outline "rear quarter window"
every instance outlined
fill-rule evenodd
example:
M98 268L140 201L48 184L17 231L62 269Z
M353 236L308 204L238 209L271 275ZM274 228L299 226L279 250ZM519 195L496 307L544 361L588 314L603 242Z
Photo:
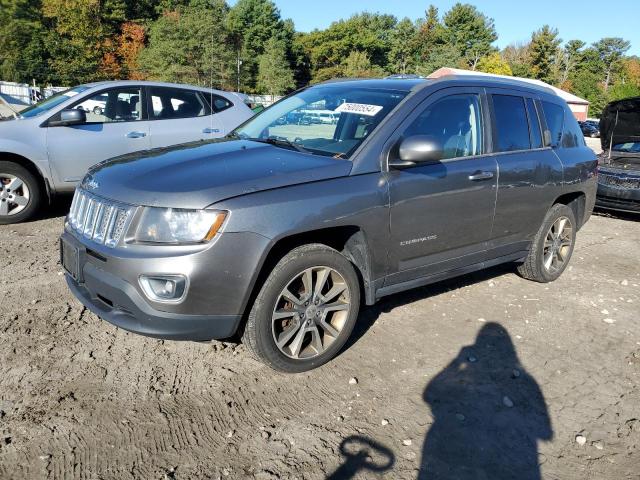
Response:
M565 113L562 107L553 103L545 101L542 101L543 110L550 136L551 146L558 146L562 140L562 136Z
M570 109L568 107L564 109L564 124L561 144L563 148L572 148L584 146L586 145L583 134L576 119Z

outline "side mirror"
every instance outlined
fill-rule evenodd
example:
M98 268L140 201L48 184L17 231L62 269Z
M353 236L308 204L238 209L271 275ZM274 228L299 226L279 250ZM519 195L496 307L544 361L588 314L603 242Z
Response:
M86 114L84 110L76 109L65 109L60 112L60 118L56 120L50 120L48 124L50 126L65 126L78 125L86 123Z
M444 155L444 149L439 140L432 136L426 135L413 135L402 140L398 148L399 162L392 162L391 166L410 166L419 163L434 163L443 159Z

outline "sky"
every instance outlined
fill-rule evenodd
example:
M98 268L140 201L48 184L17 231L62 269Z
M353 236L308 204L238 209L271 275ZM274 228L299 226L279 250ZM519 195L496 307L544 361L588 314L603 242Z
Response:
M640 16L640 0L536 0L532 2L500 0L488 0L482 1L460 0L474 5L484 14L494 19L499 38L495 45L501 48L511 43L527 41L533 31L546 24L558 29L561 40L581 39L589 44L604 37L621 37L631 42L630 55L640 55L640 28L637 23ZM392 14L398 18L408 17L413 20L424 17L424 12L432 2L438 8L441 15L455 4L456 0L394 0L274 0L280 11L283 18L291 18L294 22L297 30L307 32L317 28L321 29L329 26L332 22L362 11L376 12ZM229 0L228 4L233 5L236 0Z

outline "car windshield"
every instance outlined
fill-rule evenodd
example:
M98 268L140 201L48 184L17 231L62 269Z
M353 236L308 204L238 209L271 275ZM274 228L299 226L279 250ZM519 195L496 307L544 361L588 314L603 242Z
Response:
M612 149L615 151L633 153L640 153L640 142L629 142L625 143L615 144Z
M74 96L90 88L89 86L77 86L54 95L46 99L41 101L36 104L25 109L20 112L20 117L27 118L35 117L54 108Z
M233 135L243 139L270 143L283 148L289 148L320 155L331 156L337 158L348 158L391 110L406 96L408 92L388 89L378 89L334 84L309 88L286 98L267 109L236 130Z

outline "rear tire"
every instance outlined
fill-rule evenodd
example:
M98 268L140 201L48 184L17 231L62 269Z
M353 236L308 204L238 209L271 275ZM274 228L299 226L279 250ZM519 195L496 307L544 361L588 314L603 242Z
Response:
M521 276L527 279L543 283L554 281L560 276L568 264L574 248L577 228L574 212L571 208L563 204L554 204L547 213L539 230L533 240L530 251L523 264L518 266L518 271Z
M22 222L33 217L39 209L42 201L42 191L39 180L28 170L22 166L13 162L5 161L0 161L0 224L10 224Z
M360 302L360 284L353 265L336 250L321 244L309 244L294 249L281 259L268 276L254 302L243 333L242 340L254 357L274 369L286 372L300 372L316 368L333 358L344 345L353 330L358 314Z

